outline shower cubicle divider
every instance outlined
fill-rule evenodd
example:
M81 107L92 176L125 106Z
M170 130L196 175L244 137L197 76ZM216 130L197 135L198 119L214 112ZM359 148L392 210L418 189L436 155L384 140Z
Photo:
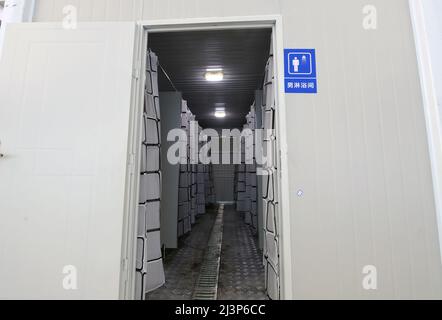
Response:
M140 171L141 171L140 183L137 246L136 277L136 298L140 300L144 300L145 294L156 289L164 284L165 279L161 249L160 226L161 188L161 143L160 112L158 82L158 58L153 52L149 52L147 57L146 68L146 80L142 132L141 161Z

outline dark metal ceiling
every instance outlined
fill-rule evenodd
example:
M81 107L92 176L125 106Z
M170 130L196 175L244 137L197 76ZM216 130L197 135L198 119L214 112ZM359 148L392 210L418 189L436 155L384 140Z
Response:
M178 91L183 92L183 98L188 101L188 105L199 121L201 126L207 128L240 128L244 124L246 115L249 111L254 99L254 91L262 87L266 62L269 54L271 33L271 29L244 29L242 30L225 30L153 33L149 34L149 47L158 55L160 64L167 72ZM215 68L220 66L224 71L224 80L220 82L207 82L204 77L207 68ZM215 107L216 103L225 103L227 117L223 119L214 118ZM170 91L174 90L165 76L161 73L159 80L160 91Z

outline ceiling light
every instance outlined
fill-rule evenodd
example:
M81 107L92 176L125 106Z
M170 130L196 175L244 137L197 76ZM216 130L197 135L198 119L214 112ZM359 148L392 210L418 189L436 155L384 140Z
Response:
M221 110L217 110L216 112L215 110L215 117L218 118L225 118L226 116L226 112Z
M215 117L219 118L223 118L226 117L226 112L225 103L215 103Z
M214 82L218 81L222 81L224 77L224 74L222 69L218 68L219 69L207 69L205 75L205 79L208 81Z

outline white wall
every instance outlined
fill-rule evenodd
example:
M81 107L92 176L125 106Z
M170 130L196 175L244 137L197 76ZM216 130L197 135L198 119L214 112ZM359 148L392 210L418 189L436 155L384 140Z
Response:
M316 48L318 57L319 95L286 95L286 119L289 165L288 173L290 200L293 292L286 297L307 298L442 298L442 275L432 181L423 107L409 9L407 0L370 0L369 3L376 6L378 15L378 30L368 31L362 28L362 8L367 4L367 0L223 0L37 0L36 21L61 21L63 5L72 4L78 7L80 20L138 20L270 14L282 14L284 22L284 47ZM363 268L367 265L376 265L378 274L378 290L367 291L362 288ZM296 195L301 188L305 192L301 198Z

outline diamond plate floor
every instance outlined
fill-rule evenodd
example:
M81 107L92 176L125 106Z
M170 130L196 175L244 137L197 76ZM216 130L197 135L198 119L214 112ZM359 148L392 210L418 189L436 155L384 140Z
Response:
M258 248L257 241L244 221L244 216L234 210L233 206L226 206L224 212L224 229L220 272L218 288L218 300L266 300L265 287L265 278L264 267L262 261L262 254Z
M221 252L221 262L218 287L218 300L266 300L264 268L262 262L262 253L258 250L257 241L253 236L249 228L244 222L243 214L236 212L232 206L226 206L224 210L224 221L223 240ZM202 263L216 215L217 211L213 210L197 219L197 223L193 226L192 231L189 235L183 237L179 244L179 248L168 253L164 261L166 281L164 286L148 294L145 299L152 300L191 300L193 291L198 279Z
M166 254L166 258L164 262L166 282L164 286L146 295L146 299L151 300L191 300L194 287L197 282L203 259L204 250L206 249L210 234L216 215L216 211L209 211L211 212L197 218L196 224L192 228L191 233L185 236L180 240L179 249L174 250Z

